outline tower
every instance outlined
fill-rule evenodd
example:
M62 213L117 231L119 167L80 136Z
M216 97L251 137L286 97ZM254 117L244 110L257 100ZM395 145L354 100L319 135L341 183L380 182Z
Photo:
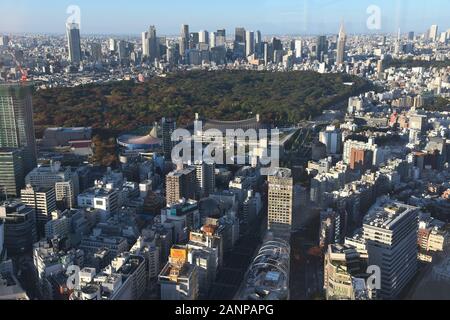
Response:
M183 59L184 57L186 52L189 48L190 33L189 32L189 25L182 25L181 29L180 46L180 55Z
M34 131L34 127L32 115L33 113L31 93L31 86L24 84L20 85L14 84L2 84L0 87L0 148L23 148L24 172L25 175L33 169L36 165L36 145Z
M268 176L268 227L269 231L273 232L274 236L284 238L291 235L290 234L292 222L293 202L294 191L293 180L290 169L282 168L276 168L272 174Z
M347 37L345 31L344 25L342 22L341 27L339 33L338 41L337 46L337 56L336 63L337 65L341 65L344 63L345 57L345 53L346 39Z
M79 64L81 61L81 54L80 33L79 24L75 23L68 23L66 26L66 30L68 43L69 55L69 61L73 64Z
M247 57L253 54L255 50L255 36L253 31L246 31L246 55Z

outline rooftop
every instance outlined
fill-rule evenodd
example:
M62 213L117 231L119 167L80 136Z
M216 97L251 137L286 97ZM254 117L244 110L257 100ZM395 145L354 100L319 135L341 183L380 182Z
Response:
M392 202L384 203L377 207L373 208L365 218L363 224L375 227L385 229L390 229L402 218L411 212L417 209L417 208L401 203L402 202L390 201Z

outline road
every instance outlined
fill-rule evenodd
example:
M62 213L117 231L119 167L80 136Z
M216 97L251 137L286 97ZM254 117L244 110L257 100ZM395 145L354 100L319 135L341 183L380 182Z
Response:
M322 296L323 289L323 256L312 254L311 249L317 249L319 232L319 211L308 203L301 204L300 211L301 218L294 219L294 225L297 231L291 237L291 259L290 282L290 296L291 300L309 300Z

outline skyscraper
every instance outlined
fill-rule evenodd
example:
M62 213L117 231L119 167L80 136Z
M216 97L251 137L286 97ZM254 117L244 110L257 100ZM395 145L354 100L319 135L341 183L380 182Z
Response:
M183 59L184 57L186 52L189 48L190 33L189 32L189 25L182 25L181 29L180 46L180 55Z
M200 42L199 39L199 33L197 32L194 32L190 33L190 43L189 48L191 49L195 49Z
M341 65L344 63L345 57L345 53L346 39L347 37L345 31L344 24L342 23L339 33L339 35L337 45L337 54L336 63L337 65Z
M176 122L172 119L164 118L161 120L162 134L162 139L164 156L166 161L170 161L171 160L172 150L174 143L172 140L172 134L176 129Z
M319 141L325 145L326 146L327 154L330 155L341 153L342 149L342 131L334 126L328 126L327 128L319 133Z
M253 31L246 31L246 55L247 57L251 55L255 52L255 35Z
M303 55L303 41L301 39L297 39L296 41L295 39L295 55L297 59L301 59Z
M208 44L209 44L209 32L205 30L201 30L199 33L199 43Z
M224 29L218 29L216 33L216 46L220 46L224 47L226 44L226 30Z
M282 168L276 168L272 174L268 176L268 229L273 233L275 237L280 237L285 238L286 236L290 236L292 222L293 202L294 191L293 180L290 169Z
M9 37L5 35L6 36L0 36L0 47L5 46L5 47L8 46L9 42Z
M108 47L109 51L113 53L116 52L117 48L117 40L113 38L110 38L108 42Z
M372 208L364 220L363 232L367 247L369 258L369 265L378 266L381 272L381 282L380 297L388 299L395 299L408 284L417 272L417 259L418 249L417 245L418 227L418 209L399 202L388 200Z
M209 164L205 162L195 162L196 173L197 193L199 199L209 196L209 194L213 193L215 189L215 164Z
M326 36L318 36L317 40L316 49L316 57L318 61L322 62L324 61L324 57L328 52L328 42Z
M436 25L432 25L429 31L429 39L432 41L437 41L438 39L438 26Z
M24 185L23 157L23 149L17 148L0 148L0 198L3 194L5 197L15 197L19 196L20 192Z
M257 30L255 34L255 42L256 44L260 44L262 41L262 35L260 30Z
M9 256L13 256L32 251L33 244L37 241L35 222L35 213L33 208L26 206L19 200L10 200L0 204L0 220L2 220L4 224L5 237L4 240L4 245Z
M142 33L142 41L143 57L144 57L148 58L150 62L152 62L157 58L159 58L159 46L155 26L150 26L148 31Z
M235 42L240 43L245 43L246 36L246 32L245 28L239 27L235 29Z
M90 49L91 57L92 61L98 62L102 60L102 48L100 43L94 42L90 44Z
M79 64L81 61L81 53L80 32L79 25L76 23L68 23L66 26L69 54L69 61L74 64Z
M0 85L0 147L7 148L24 148L23 154L24 160L24 174L30 172L36 165L36 144L35 140L33 120L32 116L33 112L31 94L31 86L27 85L8 84Z

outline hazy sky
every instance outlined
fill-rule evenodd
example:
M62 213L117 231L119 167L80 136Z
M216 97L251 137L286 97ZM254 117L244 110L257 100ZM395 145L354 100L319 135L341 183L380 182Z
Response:
M337 33L341 20L345 21L347 31L351 33L368 33L366 22L369 16L366 11L370 5L377 5L381 10L381 32L395 32L400 28L405 32L410 31L423 32L433 24L438 24L441 31L450 28L450 0L266 0L96 0L0 0L0 33L18 32L61 33L65 31L64 24L69 16L66 12L69 5L79 5L81 12L81 34L138 34L147 29L150 24L155 25L159 34L173 35L179 33L180 25L185 23L190 25L191 31L205 29L210 31L225 27L228 34L233 34L235 26L242 26L252 30L260 30L265 34L302 34Z

